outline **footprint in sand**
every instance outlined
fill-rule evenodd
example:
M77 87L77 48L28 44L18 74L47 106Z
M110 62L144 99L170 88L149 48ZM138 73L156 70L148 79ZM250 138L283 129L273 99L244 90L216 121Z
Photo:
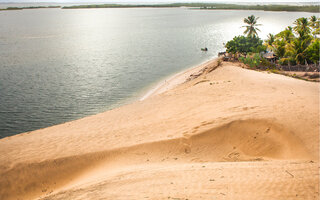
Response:
M265 133L269 133L270 129L271 128L267 128L265 132Z
M191 153L191 148L189 147L185 147L185 153L187 154Z

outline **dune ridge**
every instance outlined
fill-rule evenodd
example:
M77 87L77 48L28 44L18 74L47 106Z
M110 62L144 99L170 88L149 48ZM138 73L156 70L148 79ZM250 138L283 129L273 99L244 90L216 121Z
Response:
M239 120L192 135L184 134L183 137L161 141L146 143L124 148L116 149L110 151L98 152L46 161L38 163L22 164L0 175L7 178L0 181L0 188L6 188L6 191L1 191L1 193L10 193L23 194L24 191L18 191L16 186L12 191L6 186L18 183L22 184L17 188L26 188L29 193L35 193L51 191L68 183L68 179L72 179L89 170L94 171L94 168L100 165L106 166L105 169L110 165L120 168L126 165L138 165L146 161L152 163L161 163L172 162L177 163L218 162L253 161L276 160L306 160L310 159L309 155L306 149L296 137L289 131L284 129L279 125L263 120ZM23 174L28 171L33 176L27 176ZM209 126L210 122L199 125L202 126ZM9 199L9 196L2 196Z
M319 126L319 85L278 75L246 70L232 63L223 63L218 66L216 60L203 65L196 76L183 84L177 84L169 89L154 93L144 100L103 113L52 127L7 138L0 140L0 199L95 199L99 198L114 199L210 199L214 198L227 199L317 199L319 192L318 186Z

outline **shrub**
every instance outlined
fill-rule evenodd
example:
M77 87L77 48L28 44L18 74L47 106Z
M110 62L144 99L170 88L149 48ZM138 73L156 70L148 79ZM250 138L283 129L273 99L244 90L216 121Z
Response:
M270 62L266 59L265 58L261 58L260 61L260 66L261 66L265 69L276 69L276 65L275 64Z
M288 64L292 65L296 65L296 62L294 58L290 57L286 58L282 58L279 60L279 64L282 65L290 65Z
M310 60L315 64L319 63L320 57L319 58L320 54L319 51L320 53L319 47L320 49L320 40L318 39L316 39L312 44L307 47L306 52L307 56L309 59Z
M250 68L256 68L260 65L261 61L262 58L261 58L259 54L255 53L256 54L251 54L246 57L240 57L239 60L245 64L250 66Z
M262 46L263 41L260 38L256 37L237 36L233 38L233 40L228 41L226 45L225 44L226 50L229 53L235 54L238 53L245 55L249 53L258 53L262 52L266 50L266 48L263 44Z

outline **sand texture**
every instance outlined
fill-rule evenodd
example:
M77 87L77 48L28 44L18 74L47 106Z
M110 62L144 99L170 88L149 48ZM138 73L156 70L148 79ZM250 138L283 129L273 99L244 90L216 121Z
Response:
M103 113L55 126L0 139L0 199L111 199L136 200L147 199L195 200L202 199L239 199L256 200L319 199L319 83L309 82L280 75L244 69L233 63L223 62L218 68L215 60L202 65L201 69L192 71L193 75L181 73L178 77L184 77L182 82L172 79L149 94L148 98Z

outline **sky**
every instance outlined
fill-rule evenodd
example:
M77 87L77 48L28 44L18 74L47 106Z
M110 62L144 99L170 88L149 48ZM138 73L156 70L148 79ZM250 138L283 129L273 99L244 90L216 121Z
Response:
M141 2L146 3L151 2L149 3L162 2L211 2L220 2L224 3L241 2L248 2L252 3L256 2L263 3L267 3L294 2L302 2L300 3L307 2L317 2L317 0L0 0L0 3L11 2L51 2L64 3L68 3L73 2L71 3L82 2L94 3L107 2L119 3L126 2Z

